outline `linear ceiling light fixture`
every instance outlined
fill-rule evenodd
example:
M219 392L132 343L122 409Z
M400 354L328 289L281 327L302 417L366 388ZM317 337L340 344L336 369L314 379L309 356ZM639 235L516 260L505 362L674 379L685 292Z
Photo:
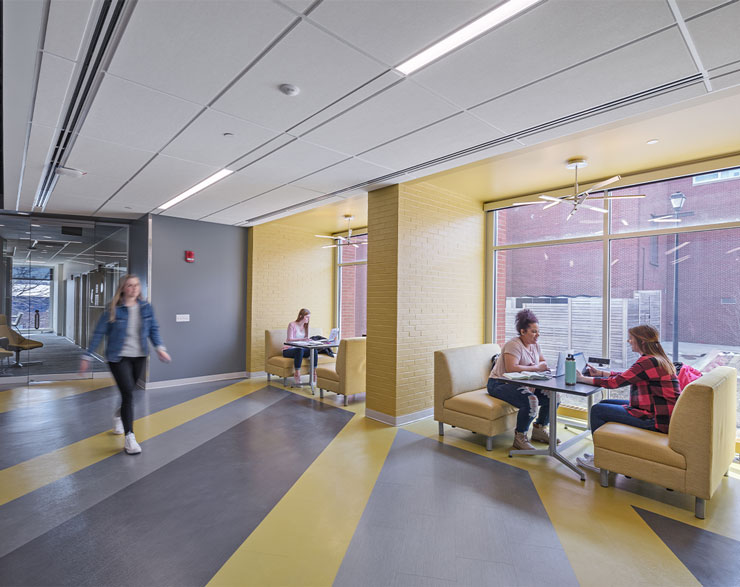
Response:
M159 206L159 209L164 210L169 208L204 189L223 178L233 173L233 170L223 169L216 173L174 198Z
M428 48L396 67L397 71L407 75L419 69L425 65L437 59L516 15L543 0L509 0Z

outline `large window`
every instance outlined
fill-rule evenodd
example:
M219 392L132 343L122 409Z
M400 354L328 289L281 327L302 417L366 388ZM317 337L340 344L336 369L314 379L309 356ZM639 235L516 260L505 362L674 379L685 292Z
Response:
M13 278L12 283L12 319L17 328L23 330L35 329L44 330L50 328L51 320L51 289L52 269L45 267L37 267L26 265L15 265L12 271Z
M367 331L367 234L351 237L348 244L339 247L338 256L338 274L337 278L338 288L338 322L341 337L357 337L365 335Z
M705 373L719 365L740 366L740 176L738 168L623 188L609 192L614 195L645 194L644 198L610 200L607 215L580 208L568 222L564 218L573 206L564 203L544 211L538 204L496 210L493 223L493 339L500 344L514 335L514 314L522 307L532 308L540 320L540 343L547 360L552 362L558 351L573 349L594 356L610 357L612 369L623 370L637 358L626 342L629 327L648 322L658 329L665 352L676 362L686 363ZM617 390L613 395L627 397L627 390ZM579 404L569 396L567 402Z

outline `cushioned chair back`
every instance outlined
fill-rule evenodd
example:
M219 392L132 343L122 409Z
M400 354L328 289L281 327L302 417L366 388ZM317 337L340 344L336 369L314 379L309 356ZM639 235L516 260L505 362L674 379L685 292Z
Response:
M337 355L336 370L340 380L343 392L347 395L351 395L359 393L365 393L366 385L366 337L358 337L341 339Z
M265 330L265 362L271 357L278 355L282 357L283 346L287 337L287 325L286 328ZM321 329L310 327L309 330L309 336L321 335Z
M501 350L499 344L483 344L435 351L434 356L434 380L435 408L441 408L444 401L449 398L458 394L486 387L491 368L491 357L495 354L499 354Z
M16 344L19 338L23 338L20 335L8 327L7 319L6 315L0 314L0 337L8 338L10 344Z
M672 415L669 430L669 446L677 452L685 456L687 464L687 492L693 495L709 498L734 459L736 431L737 370L729 367L718 367L688 385L681 394L677 402Z

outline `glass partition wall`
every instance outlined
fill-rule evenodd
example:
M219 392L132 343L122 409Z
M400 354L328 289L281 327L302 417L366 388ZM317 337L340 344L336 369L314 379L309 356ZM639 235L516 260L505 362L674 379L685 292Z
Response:
M722 364L740 368L740 168L665 180L613 190L608 195L642 195L646 197L594 201L597 206L604 204L609 213L580 208L566 221L573 205L564 203L543 210L544 205L526 205L495 210L492 225L492 329L494 342L502 343L514 335L514 315L520 308L531 308L540 319L540 344L547 360L552 362L558 351L581 350L588 356L608 357L614 370L626 369L637 358L626 342L629 328L645 322L657 327L664 350L673 361L688 364L704 372ZM618 390L611 395L627 397L627 390Z
M44 216L0 215L0 241L3 253L0 269L0 291L2 295L2 307L0 313L0 345L3 349L0 370L0 380L10 383L78 378L79 362L84 350L89 343L95 325L114 292L120 277L126 273L128 261L128 229L126 225L79 220L51 218ZM99 357L85 376L90 377L107 372L104 362Z

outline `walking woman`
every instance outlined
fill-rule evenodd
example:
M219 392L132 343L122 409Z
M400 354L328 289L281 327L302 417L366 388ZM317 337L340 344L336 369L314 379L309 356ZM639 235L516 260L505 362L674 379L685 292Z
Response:
M288 324L286 342L310 342L309 333L310 311L303 307L299 312L296 320ZM283 356L294 359L294 385L301 386L301 375L300 371L303 358L311 356L310 349L284 345L283 350ZM314 367L315 367L319 356L315 355Z
M588 377L577 372L577 381L609 389L630 385L630 400L605 399L592 407L590 415L590 427L592 434L600 427L608 422L615 422L668 434L670 419L680 392L675 367L665 353L660 343L658 331L652 326L645 324L628 329L628 342L634 352L640 353L640 357L630 368L623 372L606 372L588 366ZM598 472L593 455L585 452L584 456L576 459L580 466Z
M135 438L133 430L133 391L138 380L143 379L148 351L148 339L152 342L160 360L169 363L171 359L162 342L151 305L142 299L140 281L136 275L128 274L122 278L108 309L100 318L97 324L86 355L81 362L80 373L85 373L92 358L92 354L105 336L106 340L105 357L121 394L121 408L115 412L113 432L117 434L125 434L124 449L127 454L138 454L142 450Z

